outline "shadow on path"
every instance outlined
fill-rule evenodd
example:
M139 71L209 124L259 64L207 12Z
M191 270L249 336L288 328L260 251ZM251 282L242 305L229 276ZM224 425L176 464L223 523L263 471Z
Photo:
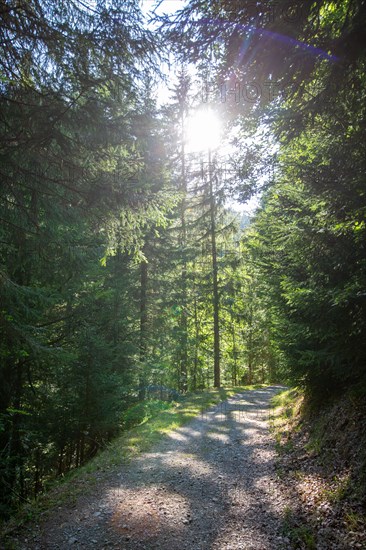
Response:
M215 549L272 550L286 547L280 533L281 517L285 503L276 480L274 444L268 429L269 404L271 397L281 389L279 386L242 392L200 415L187 425L176 430L167 436L151 452L143 453L116 476L99 497L80 503L71 518L52 533L45 533L41 548L107 548L183 550Z

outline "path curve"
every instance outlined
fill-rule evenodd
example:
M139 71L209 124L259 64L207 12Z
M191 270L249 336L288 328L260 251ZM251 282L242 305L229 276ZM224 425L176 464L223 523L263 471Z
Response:
M141 454L89 497L79 499L74 508L52 515L32 541L24 541L22 549L57 550L92 548L99 550L110 548L132 550L275 550L290 548L289 542L281 533L281 525L287 500L275 471L275 449L268 423L270 398L282 388L275 386L240 393L197 417L193 421L169 434L151 451Z

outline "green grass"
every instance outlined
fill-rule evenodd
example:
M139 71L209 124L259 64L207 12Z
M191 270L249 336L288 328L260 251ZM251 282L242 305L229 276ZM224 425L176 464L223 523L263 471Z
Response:
M92 472L102 468L105 469L124 461L129 460L141 452L146 451L154 444L158 442L163 436L175 429L179 428L210 407L243 390L251 390L265 385L255 386L234 387L208 390L200 392L189 393L179 402L172 403L170 408L158 411L158 414L143 420L139 425L124 433L110 444L105 450L92 460L84 467L77 471L86 470Z
M55 481L50 489L34 501L24 506L8 525L8 529L15 531L22 524L36 521L55 507L65 505L72 507L80 495L90 493L97 484L101 482L104 473L109 471L116 467L127 463L140 453L148 450L170 432L184 425L210 407L241 391L257 389L267 386L264 384L257 385L211 389L200 392L189 393L178 402L163 404L155 402L147 405L140 424L123 433L113 441L102 451L85 465L67 474L63 479ZM129 418L138 417L142 412L136 409L131 412Z
M291 439L291 433L294 429L293 422L298 412L301 401L301 393L298 388L291 388L281 392L273 397L271 401L272 410L270 416L270 425L276 441L276 451L280 454L290 452L293 448L293 443Z
M299 389L295 387L296 388L291 388L283 391L275 395L271 400L271 404L274 409L280 407L284 409L285 413L284 413L287 417L292 416L293 405L296 399L299 395Z
M316 420L312 422L312 428L308 442L305 446L306 451L314 456L320 456L322 453L324 445L324 442L327 424L328 421L326 415L322 414L319 414ZM321 458L324 459L324 456Z
M350 486L350 482L349 475L343 478L339 478L335 476L333 481L335 482L334 486L323 490L323 495L330 503L334 504L339 502L345 499L349 491Z
M348 531L352 531L365 530L366 528L366 515L351 510L347 512L346 512L344 517L344 521L346 528Z
M308 550L317 550L316 541L314 533L311 527L303 523L300 525L298 520L293 513L290 507L286 506L284 510L283 517L283 534L289 538L294 548L304 548Z

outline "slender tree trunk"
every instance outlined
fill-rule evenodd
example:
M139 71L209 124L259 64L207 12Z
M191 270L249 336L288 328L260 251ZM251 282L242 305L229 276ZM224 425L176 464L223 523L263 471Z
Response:
M8 447L8 453L10 468L7 482L11 488L13 496L14 495L22 496L23 474L23 450L21 434L22 415L17 411L21 410L22 405L23 385L23 361L17 360L15 368L15 395L13 405L15 411L12 416L12 426L10 439ZM19 492L16 488L19 487Z
M146 391L145 364L147 349L148 314L147 311L147 297L148 275L148 265L147 261L142 261L140 265L140 341L139 345L140 363L139 386L139 397L142 401L145 397ZM143 248L143 252L146 256L147 247L146 242Z
M140 360L144 361L146 357L147 345L147 328L148 324L147 307L147 295L148 273L148 265L146 261L142 261L140 267Z
M35 464L34 485L34 496L36 497L39 492L40 492L42 487L41 478L41 455L40 448L37 448L35 452Z
M64 446L62 445L59 452L58 463L58 475L61 476L63 472L63 464L64 450Z
M66 471L70 471L72 467L73 460L75 452L75 444L73 441L68 447L67 467Z
M24 371L24 360L17 358L13 358L13 363L11 371L13 390L13 394L12 405L15 411L12 415L12 423L8 446L8 459L7 483L10 489L9 494L9 500L17 500L22 497L24 482L23 467L24 469L24 452L22 438L24 417L19 412L22 407L25 374ZM15 244L18 250L18 256L13 258L15 262L13 274L13 278L16 284L20 286L28 286L31 279L31 275L29 266L27 262L27 242L24 230L19 230L14 236ZM20 195L19 199L21 206L25 208L25 204L24 197Z
M187 184L186 179L185 156L184 133L184 110L182 107L181 118L181 133L182 137L181 158L182 167L181 180L181 187L183 196L181 204L181 238L182 262L181 282L182 286L181 305L182 309L180 323L180 332L181 336L180 347L180 386L182 391L186 392L188 388L188 334L187 311L187 267L186 250L187 240L186 217L186 202Z
M196 297L194 297L194 317L195 337L194 360L193 366L192 381L192 389L195 390L197 389L197 383L198 361L199 339L199 324L198 320L197 301Z
M78 433L78 435L76 445L76 449L75 466L76 468L79 467L80 463L80 433Z
M218 279L217 247L216 244L216 208L213 184L212 161L210 149L208 154L209 174L209 183L210 205L210 223L211 250L213 279L213 294L214 330L214 387L219 388L220 386L220 343L219 320L219 302Z
M86 433L82 432L80 438L80 463L81 465L84 464L85 458L85 434Z
M120 336L120 322L121 295L118 283L117 285L116 283L114 291L114 302L113 325L113 343L116 349L117 348ZM116 281L121 277L120 270L122 263L122 257L120 241L120 236L119 239L115 258L114 259L114 276Z
M253 309L252 305L250 305L249 326L248 350L248 383L251 384L253 383Z
M235 325L232 319L231 320L232 339L233 347L233 358L234 362L233 369L233 385L236 386L237 384L237 355L236 340L235 329Z

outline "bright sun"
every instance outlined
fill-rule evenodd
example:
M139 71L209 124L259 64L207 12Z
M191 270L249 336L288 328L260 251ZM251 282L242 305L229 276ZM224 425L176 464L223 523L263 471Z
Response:
M187 152L197 152L205 150L215 149L220 144L221 126L220 120L212 110L206 109L204 110L200 110L188 117L185 126L185 140Z

